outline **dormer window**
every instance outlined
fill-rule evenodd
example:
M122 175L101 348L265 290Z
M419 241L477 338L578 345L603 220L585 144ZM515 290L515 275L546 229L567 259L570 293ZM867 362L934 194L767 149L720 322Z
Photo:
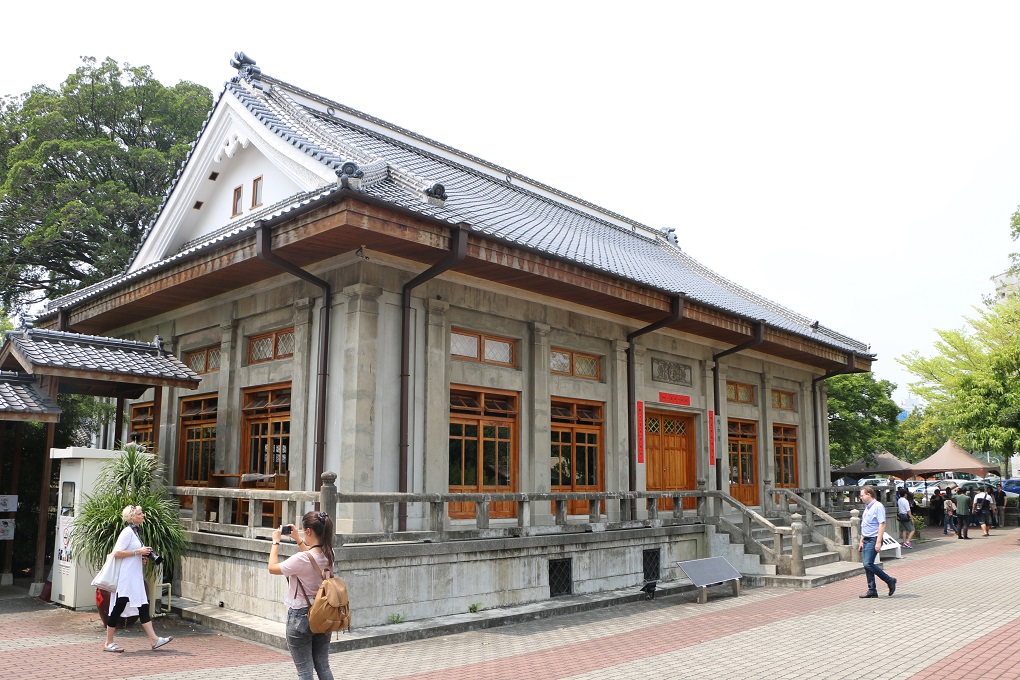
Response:
M238 186L233 190L232 213L232 217L238 216L242 213L243 199L243 186Z
M261 206L263 202L262 193L263 179L261 176L254 179L252 186L252 202L251 207L254 208Z

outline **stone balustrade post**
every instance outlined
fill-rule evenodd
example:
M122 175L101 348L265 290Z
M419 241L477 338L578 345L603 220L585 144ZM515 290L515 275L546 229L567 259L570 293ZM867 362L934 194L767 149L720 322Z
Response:
M696 511L699 519L703 520L707 517L709 505L707 497L704 495L707 488L707 480L703 478L699 478L697 481L698 490L701 495L697 498L697 507Z
M850 528L851 540L850 544L851 550L852 561L857 562L862 562L862 555L858 548L861 538L861 528L860 511L855 508L851 512Z
M657 497L646 498L646 506L649 524L653 525L659 520L659 498Z
M767 518L773 516L776 499L774 495L773 480L769 478L763 479L764 495L762 506L763 512Z
M324 471L321 476L322 483L320 490L319 510L325 512L336 522L337 500L337 489L335 484L337 477L336 472Z
M476 502L476 529L489 529L490 509L490 502L487 500Z
M805 569L803 557L803 549L804 525L801 521L801 515L795 512L792 516L791 529L792 527L790 573L794 576L801 576L805 575Z
M390 502L380 502L379 505L382 528L382 534L388 538L392 536L394 528L394 503Z

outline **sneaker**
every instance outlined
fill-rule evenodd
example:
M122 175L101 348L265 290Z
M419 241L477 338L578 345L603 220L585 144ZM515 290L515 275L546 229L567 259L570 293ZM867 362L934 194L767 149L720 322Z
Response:
M903 546L909 549L914 547L913 546L911 542L906 542L902 545L905 545Z
M877 592L873 591L869 591L864 594L859 596L859 599L864 599L877 598L878 596Z
M897 583L897 579L893 578L888 582L888 594L891 598L895 592Z
M157 641L152 646L152 650L155 650L171 642L173 638L172 637L158 637Z

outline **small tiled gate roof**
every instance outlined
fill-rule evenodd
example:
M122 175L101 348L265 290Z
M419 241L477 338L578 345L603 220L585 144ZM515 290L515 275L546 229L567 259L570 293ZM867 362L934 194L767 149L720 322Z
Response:
M55 422L59 420L61 409L55 401L42 392L33 376L16 372L0 371L0 420L44 422Z
M0 369L16 370L32 376L48 376L59 378L62 392L118 397L135 398L150 387L169 386L196 389L200 382L199 376L171 353L165 350L159 337L150 343L40 329L7 331L6 341L0 352Z

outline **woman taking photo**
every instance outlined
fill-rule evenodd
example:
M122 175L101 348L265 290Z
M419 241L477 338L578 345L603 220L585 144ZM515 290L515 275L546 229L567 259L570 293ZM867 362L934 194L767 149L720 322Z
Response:
M155 650L169 643L173 637L160 637L155 634L151 621L147 594L143 574L143 565L146 557L152 553L152 548L143 545L139 535L139 527L144 520L144 513L141 506L129 505L124 508L121 517L128 525L119 535L113 551L113 556L121 561L116 592L111 594L111 610L109 614L104 652L123 652L125 649L114 643L114 635L127 606L137 610L142 627L151 642L151 649Z
M286 639L300 680L313 680L313 670L320 680L334 680L329 665L329 633L314 634L309 630L308 611L323 580L323 571L332 572L335 559L333 547L334 526L326 512L312 512L304 514L300 533L294 525L287 525L299 548L298 552L281 563L278 556L282 533L280 528L273 532L268 567L271 574L288 576L289 585L285 601L288 611L286 630Z

